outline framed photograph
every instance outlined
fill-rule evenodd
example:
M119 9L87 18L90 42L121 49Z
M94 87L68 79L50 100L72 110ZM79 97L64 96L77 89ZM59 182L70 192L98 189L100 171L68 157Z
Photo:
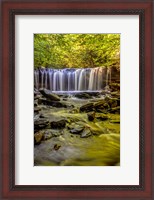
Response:
M153 10L153 1L140 0L136 2L130 0L126 2L118 1L57 1L42 1L2 0L0 4L2 13L1 28L1 103L2 123L1 139L2 153L1 164L2 199L28 198L45 199L116 199L153 199L153 172L152 165L153 161L152 136L152 73Z

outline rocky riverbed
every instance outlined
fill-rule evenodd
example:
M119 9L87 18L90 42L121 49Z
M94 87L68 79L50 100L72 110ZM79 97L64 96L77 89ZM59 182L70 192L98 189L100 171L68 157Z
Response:
M55 93L45 89L35 90L34 93L34 165L37 166L111 166L120 165L120 96L119 87L117 84L110 86L110 89L97 92L89 92Z

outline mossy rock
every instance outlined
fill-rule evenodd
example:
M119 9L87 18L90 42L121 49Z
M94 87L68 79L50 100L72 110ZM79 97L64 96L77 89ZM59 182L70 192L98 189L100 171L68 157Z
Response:
M43 131L40 131L34 134L34 144L36 145L40 144L43 138L43 134L44 136Z

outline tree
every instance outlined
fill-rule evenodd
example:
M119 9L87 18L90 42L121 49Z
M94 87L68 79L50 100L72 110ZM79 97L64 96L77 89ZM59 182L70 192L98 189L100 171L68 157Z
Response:
M34 34L34 65L36 68L40 66L55 68L80 68L95 67L104 66L109 67L114 65L118 67L120 66L120 34Z

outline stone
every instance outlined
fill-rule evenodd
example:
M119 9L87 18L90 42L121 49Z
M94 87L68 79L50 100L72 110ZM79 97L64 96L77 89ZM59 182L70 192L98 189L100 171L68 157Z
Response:
M42 95L47 98L54 101L60 101L60 97L58 95L54 94L49 90L45 89L41 89L39 90Z
M38 100L35 100L34 103L34 107L37 107L38 105Z
M34 130L39 130L44 128L48 126L49 124L49 120L45 119L40 119L40 118L34 121Z
M85 93L78 93L74 95L75 97L83 99L90 99L91 97L89 94Z
M41 99L41 103L45 105L48 105L53 107L62 108L62 107L66 108L67 106L67 105L61 102L57 101L52 101L48 99ZM40 101L39 100L39 102L40 102Z
M82 138L86 138L92 135L92 134L89 128L85 128L81 134L80 137Z
M109 109L110 107L108 103L104 103L103 106L105 109Z
M70 133L75 134L79 134L83 131L84 127L83 125L74 125L74 126L70 131Z
M98 114L97 113L96 118L102 121L104 121L108 120L108 116L103 114Z
M107 110L104 108L98 108L95 110L99 113L102 113L107 114Z
M43 101L47 100L45 99L47 98L39 98L38 100L38 104L43 104Z
M34 107L34 112L38 112L42 109L40 107Z
M93 121L95 118L95 112L89 112L88 114L87 112L88 119L89 121Z
M120 106L118 106L116 107L111 109L110 112L110 113L119 114L120 114Z
M41 95L36 94L38 95L34 96L34 100L37 100L43 96Z
M118 83L112 83L109 85L112 91L119 91L120 89L120 84Z
M111 108L117 107L117 99L111 99L108 101L108 105L109 104Z
M40 94L39 89L38 91L35 87L34 90L34 96L36 96Z
M53 121L50 123L51 127L51 128L56 129L60 129L65 127L66 125L66 120L62 120L64 119L57 121Z
M100 94L103 95L110 94L110 91L106 90L102 90Z
M53 149L57 151L58 150L60 150L58 149L62 146L61 145L55 144L53 148Z
M53 136L52 130L48 129L44 131L43 140L48 140L52 138Z
M89 111L93 111L93 103L88 103L80 107L80 112Z
M94 104L94 108L95 108L98 109L96 108L105 107L103 106L104 104L105 102L106 104L105 100L100 100L102 101L99 101Z
M41 143L43 137L43 133L44 132L40 131L34 134L34 144L37 145Z

